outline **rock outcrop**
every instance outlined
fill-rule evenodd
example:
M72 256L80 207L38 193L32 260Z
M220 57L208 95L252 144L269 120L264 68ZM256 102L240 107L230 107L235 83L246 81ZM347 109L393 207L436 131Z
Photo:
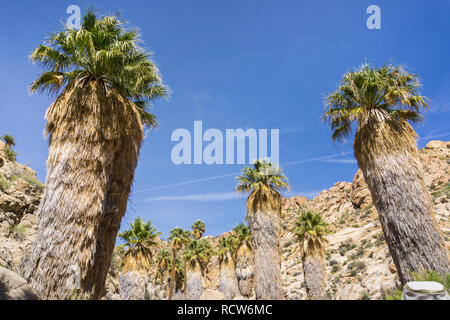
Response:
M30 252L32 243L35 238L38 226L38 220L36 213L43 192L44 186L36 177L35 171L21 164L10 161L4 157L1 146L0 147L0 265L13 271L18 272L19 266L24 257Z
M10 270L7 269L0 266L0 300L37 300L38 297L35 291L29 286L27 282L18 275Z

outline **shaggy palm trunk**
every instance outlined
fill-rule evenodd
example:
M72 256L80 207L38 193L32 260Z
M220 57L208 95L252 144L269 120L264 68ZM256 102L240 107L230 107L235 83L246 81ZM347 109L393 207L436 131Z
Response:
M117 234L121 219L125 212L143 133L139 115L134 105L117 94L112 90L107 93L99 82L90 82L83 86L75 86L70 84L48 109L46 115L47 120L46 133L50 135L47 168L46 189L38 211L39 229L28 261L24 262L24 276L43 299L64 299L71 293L65 284L69 275L68 270L74 265L80 267L81 290L87 292L95 290L93 297L98 298L104 294L106 276L109 268Z
M185 277L186 285L186 290L185 294L187 299L198 300L203 292L203 278L202 271L201 267L199 263L193 262L195 263L188 263L188 266L186 268L186 279Z
M172 250L172 266L170 280L169 287L168 300L172 300L173 295L174 291L175 283L175 275L176 267L175 269L176 258L176 254L175 250Z
M253 268L254 264L252 252L248 244L244 242L238 249L236 255L236 277L237 277L240 294L247 297L251 296L253 288Z
M249 224L252 236L252 245L254 252L254 282L256 299L261 300L278 300L282 298L281 264L279 248L280 226L281 203L279 194L269 189L264 191L255 191L251 194L247 203Z
M390 119L388 115L378 111L371 116L369 120L359 125L354 144L355 155L370 190L375 205L379 214L382 227L390 252L397 269L400 280L403 284L413 279L411 273L423 270L434 270L443 276L450 271L448 252L442 235L435 220L433 204L423 178L423 170L418 153L415 132L407 122L399 123Z
M304 277L308 299L315 300L326 300L326 281L325 260L323 256L317 255L306 255L302 257Z
M221 262L219 268L219 279L220 277L219 286L219 291L223 293L228 300L230 300L239 295L239 291L234 264L234 262L230 256Z

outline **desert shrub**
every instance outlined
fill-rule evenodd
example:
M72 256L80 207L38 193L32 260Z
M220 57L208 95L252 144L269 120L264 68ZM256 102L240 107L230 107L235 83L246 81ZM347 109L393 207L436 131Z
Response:
M370 297L368 292L366 291L362 291L364 292L361 292L360 296L360 300L370 300Z
M339 265L333 265L331 271L333 273L335 273L339 271L340 269Z
M27 229L26 227L17 225L15 225L10 227L10 232L13 237L17 239L22 240L25 238L25 233Z
M329 265L332 266L336 265L339 263L337 261L333 259L334 260L330 260L329 263Z
M7 146L6 146L3 151L6 158L7 159L10 161L15 162L18 155L18 153L14 151L11 147Z
M41 192L43 192L45 187L45 185L34 176L25 174L15 174L11 176L10 180L13 181L18 180L16 179L21 178L28 182L29 184L33 186Z
M0 190L2 191L6 191L10 188L11 184L11 182L4 176L0 174Z
M354 261L348 264L347 267L351 272L350 273L351 276L355 276L359 273L361 273L365 271L366 269L366 265L363 261L357 260L358 261Z

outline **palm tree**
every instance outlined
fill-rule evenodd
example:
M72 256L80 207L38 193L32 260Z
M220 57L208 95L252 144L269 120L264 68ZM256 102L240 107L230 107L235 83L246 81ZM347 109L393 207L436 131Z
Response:
M251 242L251 235L249 227L242 222L232 229L237 239L237 247L235 260L236 270L236 274L238 282L239 289L242 296L251 296L253 288L253 267L254 269L253 252Z
M171 269L171 274L170 279L168 299L172 300L173 295L175 286L176 272L176 262L177 252L181 250L186 242L187 235L186 231L178 227L171 230L168 239L172 250Z
M105 281L121 220L125 212L143 137L143 126L156 126L155 117L149 111L149 104L154 98L166 96L167 90L163 84L157 68L151 61L150 55L139 46L140 39L137 30L125 29L125 22L114 16L100 16L89 10L83 18L80 31L66 27L63 31L52 34L45 43L37 47L31 55L31 60L45 70L31 85L31 92L46 92L59 95L46 112L47 123L45 133L49 138L49 153L47 161L46 189L38 212L40 219L39 230L28 261L24 267L24 276L42 298L63 299L70 293L64 285L68 276L67 269L75 264L81 268L81 290L89 292L95 287L94 299L103 296L105 292Z
M195 223L191 226L192 230L192 234L194 237L194 239L198 239L197 240L201 238L206 230L205 224L200 220L198 220L194 222Z
M341 141L350 136L353 122L358 123L354 140L354 151L356 159L371 192L374 203L378 212L385 237L402 283L412 280L411 272L425 270L435 270L444 276L450 269L448 253L443 236L438 227L434 215L434 208L423 178L423 170L418 153L416 139L417 135L409 123L417 123L423 119L420 111L428 106L424 97L419 94L420 85L416 75L410 74L400 67L389 65L377 69L365 63L360 69L346 73L338 89L326 98L327 109L323 117L330 123L333 140Z
M268 161L262 160L257 160L254 165L253 169L248 167L244 168L242 176L238 177L238 181L237 192L250 192L247 202L247 216L252 236L252 245L254 252L255 271L254 275L256 299L269 300L274 300L281 299L282 294L281 277L281 264L279 252L280 223L281 209L281 196L280 191L288 187L285 177L281 174L281 170Z
M325 235L330 232L328 224L323 221L321 215L311 211L306 211L298 215L294 225L293 231L299 241L302 258L303 269L308 298L315 300L326 300L326 294L325 290L326 286L325 255L325 244L326 242Z
M175 264L175 292L176 292L182 289L182 286L184 282L185 276L185 271L184 262L178 257L176 257Z
M158 252L156 259L156 264L158 268L157 275L156 273L156 278L158 278L158 277L162 280L165 274L172 264L171 260L171 256L170 252L166 249L160 249Z
M4 134L4 135L0 137L4 142L6 147L12 148L13 147L16 145L16 142L14 137L8 134Z
M194 237L191 231L187 230L183 230L184 234L184 247L186 248L194 238ZM187 270L186 263L183 263L184 269L183 293L184 292L186 292L186 276Z
M151 263L153 258L152 254L151 247L157 245L157 239L162 233L156 231L156 229L152 225L151 220L145 223L139 218L135 218L134 222L130 225L130 229L119 233L119 238L126 242L122 246L125 250L125 252L122 261L122 272L125 273L131 271L135 271L143 273L148 273L151 268Z
M184 251L183 253L183 257L186 267L185 281L186 283L186 289L185 293L188 299L199 299L202 293L203 289L203 276L204 270L210 259L212 255L212 249L211 245L208 240L204 239L197 240L192 240Z
M223 293L227 299L231 300L232 299L240 294L236 275L235 266L235 257L237 246L238 239L233 235L229 235L231 236L224 237L220 239L216 249L216 254L218 255L219 265L219 291Z

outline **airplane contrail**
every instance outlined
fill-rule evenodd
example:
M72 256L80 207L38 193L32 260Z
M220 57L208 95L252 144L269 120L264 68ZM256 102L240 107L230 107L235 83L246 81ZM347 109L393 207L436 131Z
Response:
M157 187L146 189L136 191L132 192L135 194L166 189L179 186L214 180L232 176L240 175L241 171L237 172L221 175L190 180L173 184ZM324 160L338 156L347 155L353 152L345 152L343 153L339 153L331 155L324 156L307 159L296 161L286 163L281 165L283 167L290 166L298 164L310 162Z

